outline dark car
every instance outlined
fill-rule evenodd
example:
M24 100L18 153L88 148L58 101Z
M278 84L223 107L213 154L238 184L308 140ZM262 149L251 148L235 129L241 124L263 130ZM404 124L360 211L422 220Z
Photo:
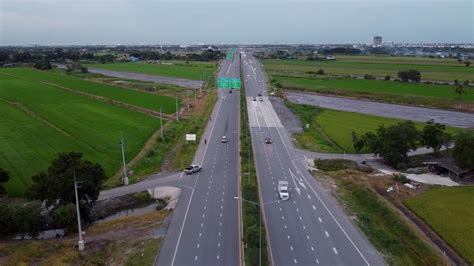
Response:
M233 90L231 89L230 88L229 93L233 93Z
M266 143L264 144L271 144L272 143L272 139L270 138L265 138L264 142Z
M257 95L260 97L263 95L259 94Z
M257 101L257 98L255 97L253 97L253 101Z
M199 172L201 170L201 166L197 165L191 165L189 166L183 170L185 172L183 173L189 174L193 174Z

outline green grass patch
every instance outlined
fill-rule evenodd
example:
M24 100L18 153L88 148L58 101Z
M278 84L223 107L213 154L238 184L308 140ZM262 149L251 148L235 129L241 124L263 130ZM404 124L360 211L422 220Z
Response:
M217 69L216 62L196 62L174 61L164 61L160 64L138 63L121 63L99 64L88 64L87 67L91 67L112 70L116 71L131 72L162 76L199 80L206 79Z
M206 97L203 102L203 107L198 111L192 113L189 118L181 118L179 122L171 121L164 126L164 139L158 137L157 141L153 147L144 158L141 159L133 168L134 172L134 176L130 177L130 182L135 182L144 176L161 170L165 160L169 160L169 170L181 170L192 162L196 150L201 137L204 131L207 122L217 99L215 91L215 76L213 75L208 80L205 85L208 90ZM195 133L197 137L196 142L185 142L185 135L191 132Z
M371 190L355 183L349 180L338 180L338 185L341 198L346 204L350 212L354 213L357 217L357 223L359 227L365 234L374 246L388 256L388 260L389 264L404 265L439 265L443 264L441 259L433 249L425 243L417 233L393 210L384 202Z
M355 162L350 160L340 159L334 159L328 160L316 159L314 162L316 167L320 170L323 171L337 171L347 169L357 169L359 165Z
M351 92L356 93L360 96L370 97L372 95L388 95L392 97L397 96L404 98L416 97L421 98L432 98L433 101L440 100L444 100L459 101L459 96L454 91L454 86L442 85L416 84L403 82L399 82L375 80L353 79L327 79L287 77L277 76L272 77L282 83L285 88L293 88L322 93L339 94L346 92ZM460 100L470 102L474 101L474 90L466 89L467 94L463 95Z
M409 59L404 57L375 57L353 56L336 56L336 61L318 61L296 60L281 60L275 59L267 60L263 60L266 70L273 73L283 73L287 74L302 73L323 69L328 75L361 75L370 74L375 76L382 77L389 75L396 78L398 71L402 70L415 69L420 71L423 80L445 80L452 81L456 79L461 80L471 80L474 75L474 67L467 67L463 64L459 64L451 59L427 60L418 60L414 58Z
M299 105L285 101L287 105L295 114L299 116L304 126L309 123L309 128L304 127L304 132L294 134L297 146L301 148L318 152L353 153L355 152L352 142L352 131L356 132L359 136L364 134L369 131L375 131L381 123L387 126L393 125L403 120L375 116L363 114L325 109L308 105ZM448 127L447 131L453 135L457 134L463 129ZM421 130L425 123L415 123L416 127Z
M31 183L31 176L47 168L58 152L75 151L82 152L87 160L100 163L105 169L108 176L113 175L119 168L121 161L119 141L122 130L127 140L126 151L126 158L132 158L141 148L147 140L159 126L156 119L143 114L92 99L27 79L17 78L0 73L0 167L11 172L11 180L6 185L7 192L13 196L21 196Z
M464 186L462 187L437 187L429 190L414 198L405 200L405 204L428 224L452 247L471 264L474 264L474 224L471 222L474 221L474 187L470 186Z
M148 240L140 241L135 241L134 249L132 253L129 257L125 265L130 266L153 265L155 261L155 257L157 256L157 253L160 248L163 241L162 238L153 238Z
M142 92L121 87L93 82L81 79L74 76L69 76L64 74L23 68L2 68L0 73L7 74L2 76L12 75L23 80L27 80L41 84L41 82L46 82L71 89L120 101L129 104L134 105L152 110L159 111L161 107L163 112L169 114L175 112L175 99L172 97L149 93Z

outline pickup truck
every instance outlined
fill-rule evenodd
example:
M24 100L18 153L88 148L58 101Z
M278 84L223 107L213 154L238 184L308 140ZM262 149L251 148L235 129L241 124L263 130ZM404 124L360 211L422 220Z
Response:
M278 194L280 199L283 200L288 200L289 198L289 191L288 182L286 181L278 181Z

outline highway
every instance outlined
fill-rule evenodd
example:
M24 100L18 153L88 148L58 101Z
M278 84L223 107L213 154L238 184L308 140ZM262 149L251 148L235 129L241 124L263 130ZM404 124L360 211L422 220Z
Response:
M174 213L164 243L155 265L241 265L240 214L240 202L233 198L239 194L238 158L239 124L239 93L236 89L232 94L226 89L217 91L219 97L203 137L208 144L200 145L193 162L202 166L202 171L193 175L182 176L184 185L179 186L184 189ZM240 71L240 59L236 56L233 61L222 60L219 72L219 77L239 77ZM228 137L229 143L221 143L221 138L224 135Z
M338 203L316 180L311 174L306 171L300 157L293 151L288 134L283 127L268 98L268 94L265 75L260 64L251 54L242 52L242 64L252 138L252 144L256 161L257 176L259 181L260 197L266 227L271 264L276 265L381 265L385 264L384 260L351 222ZM290 199L286 201L278 201L277 186L279 180L287 180L290 185ZM265 137L269 137L273 140L273 144L264 144ZM263 101L259 101L258 93L262 95ZM257 96L255 102L253 96Z

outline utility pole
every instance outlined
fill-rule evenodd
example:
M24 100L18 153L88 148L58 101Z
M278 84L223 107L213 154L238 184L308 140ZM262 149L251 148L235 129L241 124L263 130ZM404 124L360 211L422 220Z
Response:
M82 238L82 232L80 215L79 204L78 194L77 187L76 176L75 172L75 168L73 169L74 181L75 196L76 204L77 217L78 227L79 240L78 243L78 250L80 251L84 250L84 242Z
M178 98L176 95L176 121L179 122L179 115L178 102Z
M187 88L186 91L186 95L187 109L189 109L189 88Z
M123 137L123 133L121 130L121 143L120 141L121 147L122 156L123 166L123 184L128 186L129 182L127 175L126 164L125 158L124 149L125 142Z
M160 136L162 140L163 138L163 130L162 115L162 109L160 106Z

